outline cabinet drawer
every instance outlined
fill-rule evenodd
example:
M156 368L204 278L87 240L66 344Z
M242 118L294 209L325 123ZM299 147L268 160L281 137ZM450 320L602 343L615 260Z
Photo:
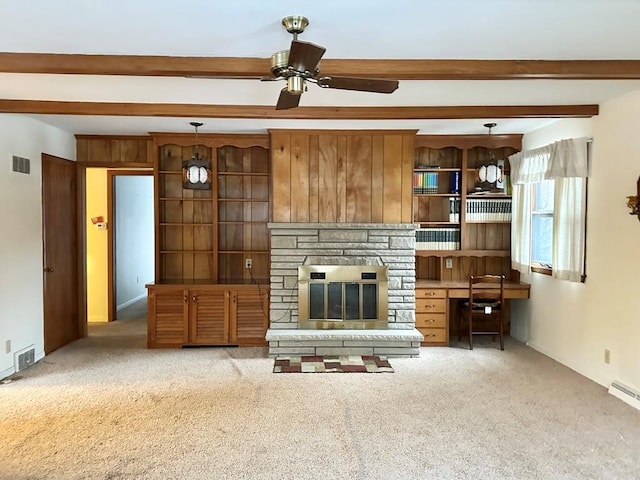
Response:
M424 336L423 344L436 343L447 343L448 339L447 340L446 329L442 328L417 328Z
M416 299L416 313L440 312L446 312L446 299L441 299L434 298L432 299Z
M416 288L415 292L416 300L423 298L446 298L447 294L446 289L432 289Z
M442 313L416 313L416 323L415 321L416 328L446 328L447 321L446 320L446 314Z

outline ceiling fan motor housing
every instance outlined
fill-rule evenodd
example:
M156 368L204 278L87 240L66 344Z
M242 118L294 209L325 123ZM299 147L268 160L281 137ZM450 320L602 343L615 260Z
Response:
M271 70L272 74L276 77L282 77L288 71L288 66L289 50L281 50L273 54L271 58Z

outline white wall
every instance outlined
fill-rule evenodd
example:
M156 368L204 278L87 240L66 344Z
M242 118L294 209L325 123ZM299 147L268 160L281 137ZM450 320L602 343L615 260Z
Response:
M115 271L116 289L116 309L121 309L146 296L145 284L154 281L154 224L153 175L137 176L122 175L115 177L115 249L116 267Z
M640 306L637 281L640 268L640 224L626 206L626 196L635 194L637 180L640 172L640 90L601 104L599 117L585 120L562 120L526 135L523 141L523 149L535 148L563 138L593 136L593 158L588 190L587 245L587 280L583 285L554 280L548 276L532 274L530 279L522 279L531 282L531 300L513 302L512 335L551 357L604 386L608 386L613 379L640 390ZM604 349L611 351L610 365L604 363Z
M0 235L0 379L14 373L14 352L35 344L36 360L44 357L43 318L43 264L41 186L41 152L65 158L75 160L75 139L71 134L24 116L0 114L0 224L2 231ZM12 172L12 158L13 154L31 159L31 175ZM11 353L6 353L6 340L11 340Z

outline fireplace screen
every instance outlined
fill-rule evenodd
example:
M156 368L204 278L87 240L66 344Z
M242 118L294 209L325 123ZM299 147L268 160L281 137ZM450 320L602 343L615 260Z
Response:
M387 275L387 267L377 266L303 266L299 267L299 300L298 311L299 329L387 329L388 306L387 301L388 280Z

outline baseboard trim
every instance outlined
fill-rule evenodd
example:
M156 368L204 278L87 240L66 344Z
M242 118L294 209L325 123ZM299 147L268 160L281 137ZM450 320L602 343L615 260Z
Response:
M3 371L0 371L0 380L1 380L14 374L15 373L15 369L13 366Z
M131 299L116 307L116 311L119 311L143 299L147 297L147 293L142 293L142 294L132 299Z

